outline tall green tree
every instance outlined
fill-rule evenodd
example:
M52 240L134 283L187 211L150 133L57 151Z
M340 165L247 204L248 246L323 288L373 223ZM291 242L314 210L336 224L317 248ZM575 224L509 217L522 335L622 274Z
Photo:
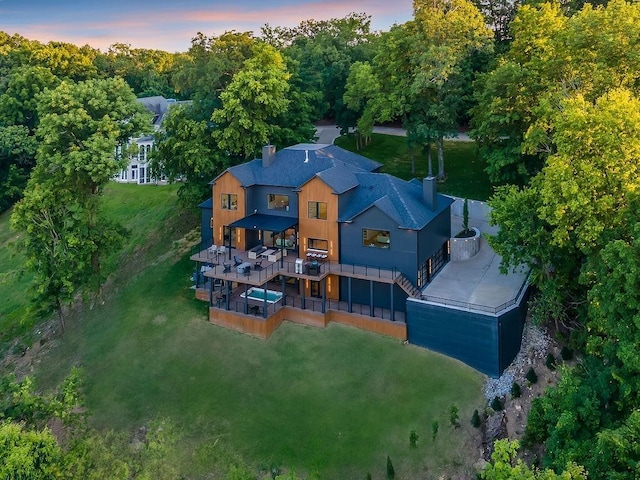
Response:
M35 274L35 292L34 305L41 311L57 311L63 326L63 306L72 303L78 293L97 292L103 278L100 261L117 248L123 234L122 228L103 217L100 210L100 197L104 186L126 163L126 146L130 138L149 128L149 117L122 78L73 83L66 80L54 90L46 91L40 96L37 161L23 198L16 206L11 219L13 228L26 232L20 245L27 258L27 265Z
M273 124L276 117L286 111L289 104L287 97L289 76L283 58L275 48L266 44L255 44L253 51L253 56L245 62L243 68L235 74L231 82L220 96L222 107L214 111L211 119L217 125L212 134L220 149L245 159L252 158L269 139L273 131Z

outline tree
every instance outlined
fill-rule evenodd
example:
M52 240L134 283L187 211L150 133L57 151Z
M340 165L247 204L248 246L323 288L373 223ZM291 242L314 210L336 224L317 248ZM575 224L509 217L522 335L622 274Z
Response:
M10 479L41 480L47 480L59 478L63 465L63 453L51 431L46 428L40 431L28 430L22 424L0 421L0 477Z
M27 127L18 125L0 127L0 212L7 209L20 198L27 182L29 173L35 162L35 154L37 146L36 138L31 135Z
M292 28L264 26L261 30L262 36L266 42L278 48L285 58L290 58L299 64L299 73L301 80L301 91L311 95L314 119L333 118L339 126L346 130L355 118L343 101L345 86L351 65L355 62L370 60L373 54L371 44L375 37L370 31L370 17L363 13L352 13L342 18L335 18L328 20L307 20Z
M609 3L605 8L592 8L589 4L569 18L558 4L542 3L538 5L523 5L512 24L513 41L509 49L493 71L482 76L477 84L476 95L478 105L473 112L473 135L479 143L482 155L487 159L491 181L524 184L541 170L548 155L554 153L551 115L564 98L580 93L590 103L613 88L627 88L633 92L637 91L637 73L640 68L639 59L627 54L640 46L636 26L640 19L640 7L636 4L617 0Z
M360 117L357 123L357 132L356 145L358 149L367 145L373 132L374 122L376 115L374 111L374 105L372 101L380 91L380 84L377 77L373 71L372 67L369 63L357 62L351 66L349 76L347 79L345 93L343 97L346 106L352 110L360 113Z
M259 151L260 147L267 143L273 130L272 122L275 117L283 113L289 105L286 95L289 89L288 80L290 76L287 71L282 57L275 48L265 44L256 44L253 49L253 56L245 62L243 69L236 73L231 82L220 96L222 107L213 112L211 119L218 126L212 133L220 149L245 159L250 158Z
M484 480L567 480L586 480L587 476L583 468L573 463L569 463L561 474L557 474L551 470L539 470L528 466L522 462L522 460L517 458L517 452L519 448L519 441L499 440L494 443L494 452L492 453L491 462L481 471L480 478Z
M186 205L193 205L203 200L208 193L209 197L211 192L208 182L228 166L228 157L220 152L212 136L212 127L208 121L196 119L197 113L190 106L175 106L170 109L163 121L163 129L155 133L155 148L151 156L151 167L154 175L165 174L171 183L180 179L185 180L180 186L178 193L182 203Z
M141 105L137 104L132 92L122 79L106 79L76 83L64 82L54 90L44 92L40 98L38 135L40 142L37 153L37 162L26 189L24 198L16 206L11 219L13 228L25 231L24 239L19 245L27 256L27 266L35 272L35 306L45 312L57 310L63 328L63 305L70 304L78 293L98 290L102 280L101 259L117 248L122 239L123 229L101 215L99 200L104 186L126 163L126 144L132 136L148 128L148 116Z

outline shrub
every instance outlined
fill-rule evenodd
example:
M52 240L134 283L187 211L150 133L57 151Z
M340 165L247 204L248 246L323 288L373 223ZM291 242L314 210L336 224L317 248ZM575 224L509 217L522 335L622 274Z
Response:
M419 436L415 430L411 430L409 437L410 444L412 447L416 447L417 440L419 439Z
M458 427L459 423L459 412L458 407L454 404L452 404L450 408L449 417L450 422L451 426L456 427Z
M471 423L474 428L479 428L481 424L481 421L478 410L476 409L475 409L471 418Z
M560 355L561 353L561 358L565 361L570 361L573 357L573 350L565 346L561 349Z
M512 398L519 398L521 395L521 386L516 382L514 382L511 387L510 393L511 393Z
M462 227L464 232L468 232L469 230L469 226L468 221L469 223L469 216L468 199L465 198L463 205L463 222Z
M439 427L438 421L433 421L432 426L432 439L434 442L438 433Z
M536 373L533 367L532 367L527 371L526 375L526 379L531 383L529 384L533 384L537 383L538 378Z
M556 368L557 361L556 360L552 353L548 353L546 359L545 364L549 370L554 371Z
M367 472L366 479L367 480L372 480L372 477L370 472Z
M497 412L502 410L503 409L503 405L501 400L497 395L492 401L490 405L493 410Z
M389 456L387 458L387 479L389 480L393 480L395 477L395 471L393 465Z

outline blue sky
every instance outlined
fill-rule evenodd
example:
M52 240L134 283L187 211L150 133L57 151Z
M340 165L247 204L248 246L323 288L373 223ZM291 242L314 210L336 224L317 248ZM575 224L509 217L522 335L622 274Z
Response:
M266 23L272 26L296 26L301 20L312 19L320 20L341 17L351 12L364 12L371 15L373 30L387 30L394 22L402 23L412 18L412 0L330 0L326 1L310 0L234 0L153 0L87 0L83 1L63 0L0 0L0 30L10 34L17 33L27 38L47 42L52 40L69 42L79 45L87 44L105 51L109 45L117 42L128 43L137 48L152 48L170 51L185 51L189 48L191 39L198 31L208 35L218 35L227 30L259 32L260 27Z

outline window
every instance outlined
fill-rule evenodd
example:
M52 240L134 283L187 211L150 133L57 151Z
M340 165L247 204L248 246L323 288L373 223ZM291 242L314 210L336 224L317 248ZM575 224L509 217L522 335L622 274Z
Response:
M320 219L327 220L327 202L322 202L308 201L308 218L316 219Z
M238 207L237 194L224 194L224 192L221 196L221 209L230 210L237 210Z
M308 238L308 249L323 250L328 251L328 241L323 239Z
M139 148L139 152L138 159L140 163L145 163L146 159L145 154L145 147L144 145L140 145Z
M138 165L132 165L131 168L131 180L137 180Z
M370 229L363 229L363 246L366 246L380 248L390 248L390 232Z
M289 210L289 197L286 195L272 194L268 194L268 209L273 210Z

